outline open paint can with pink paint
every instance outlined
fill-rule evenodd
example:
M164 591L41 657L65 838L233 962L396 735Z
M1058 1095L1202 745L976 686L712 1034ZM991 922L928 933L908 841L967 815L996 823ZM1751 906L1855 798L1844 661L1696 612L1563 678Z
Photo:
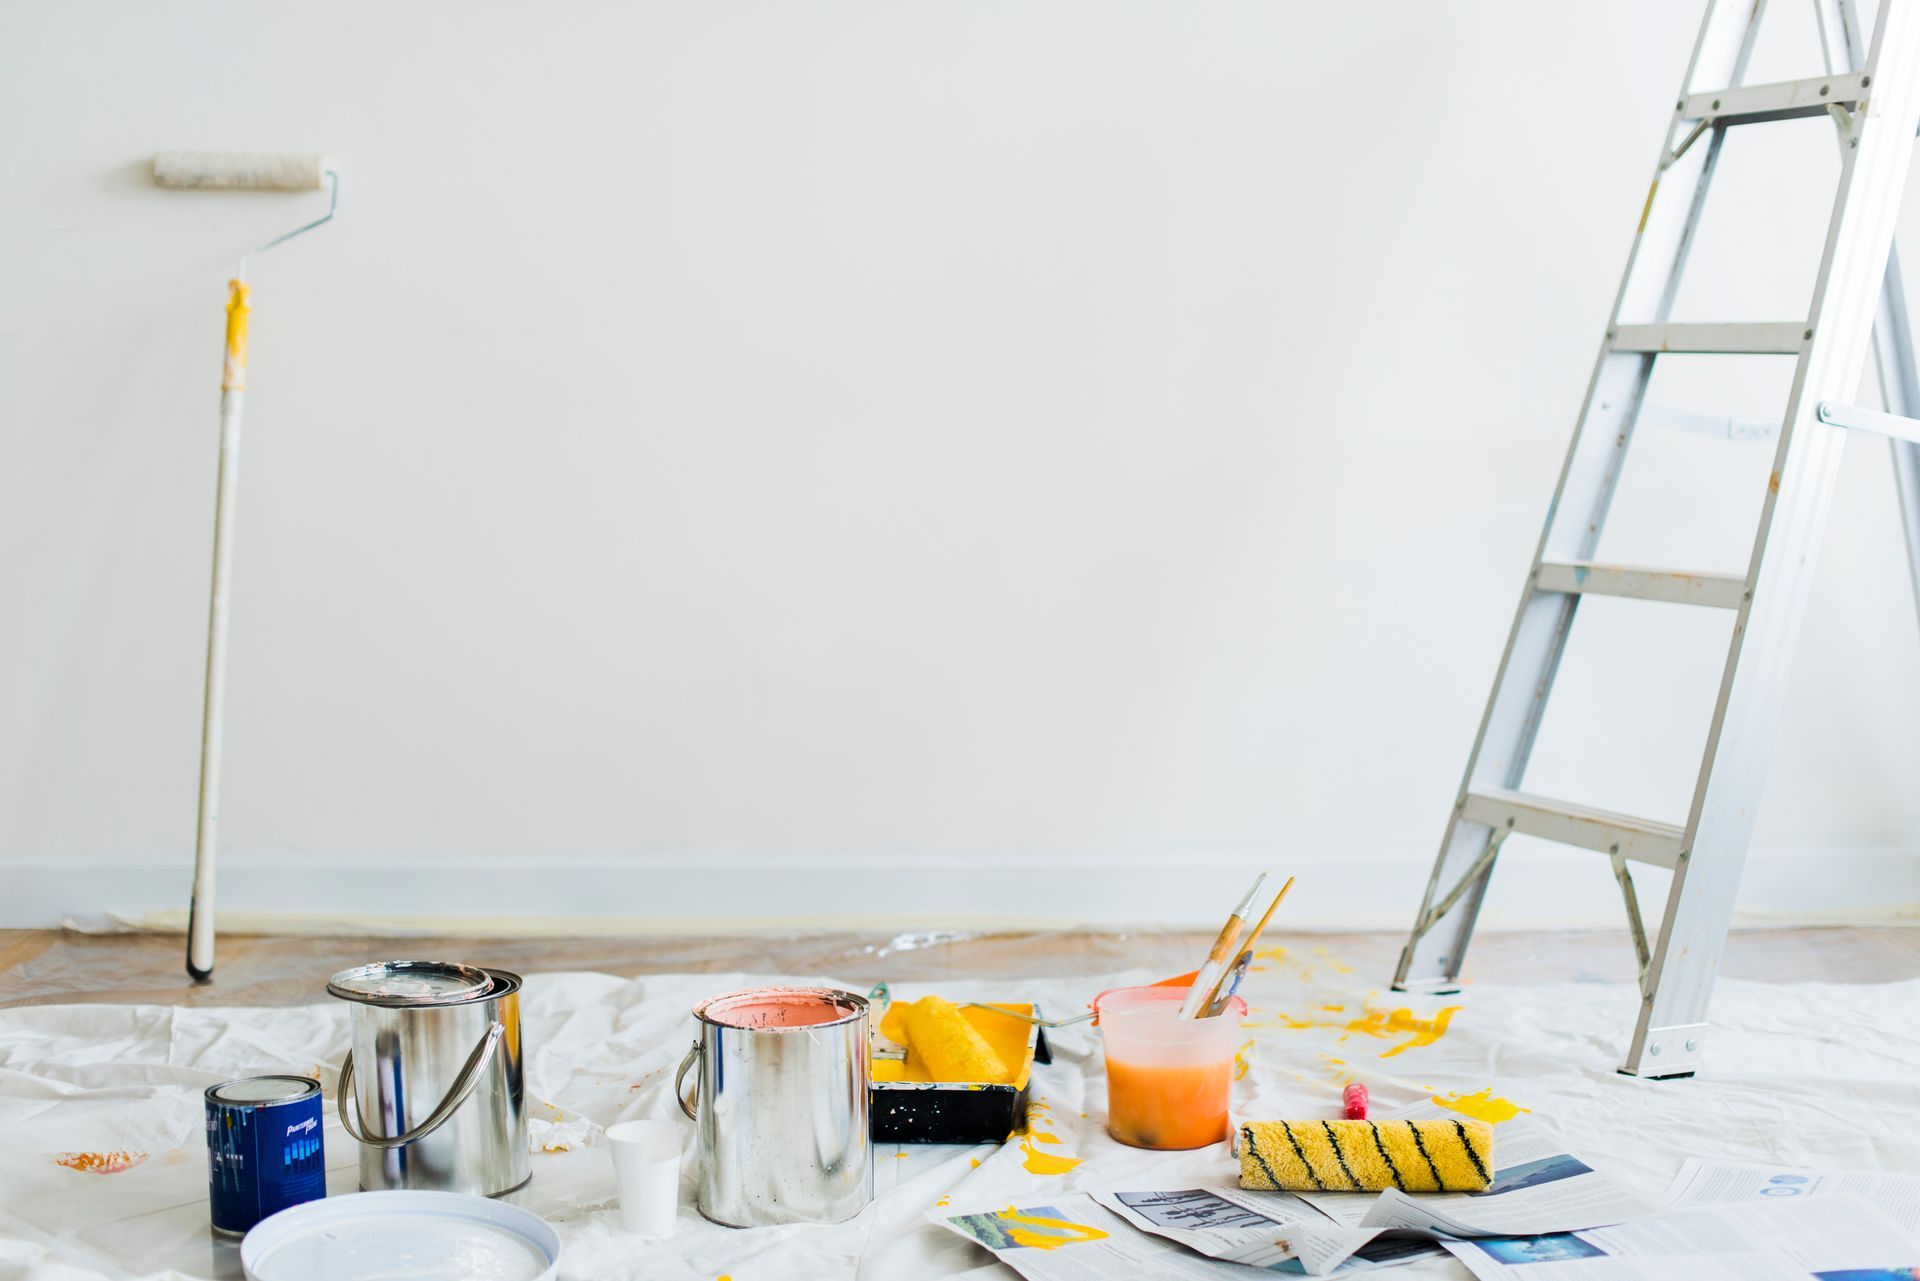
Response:
M750 1227L789 1223L837 1223L856 1216L873 1200L873 1168L869 1130L868 1001L863 997L840 989L779 986L747 989L709 998L693 1007L699 1033L680 1065L675 1086L683 1111L697 1123L699 1138L698 1208L707 1219L727 1226ZM697 1068L692 1097L687 1096L686 1077Z

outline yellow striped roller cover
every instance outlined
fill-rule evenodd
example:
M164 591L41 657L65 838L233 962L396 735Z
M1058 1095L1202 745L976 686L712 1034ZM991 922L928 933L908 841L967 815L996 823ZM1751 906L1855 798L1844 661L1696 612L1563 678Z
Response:
M1357 1120L1249 1122L1239 1126L1240 1185L1246 1189L1302 1191L1372 1191L1396 1188L1409 1192L1482 1191L1493 1183L1492 1126L1482 1121L1436 1120L1371 1121Z

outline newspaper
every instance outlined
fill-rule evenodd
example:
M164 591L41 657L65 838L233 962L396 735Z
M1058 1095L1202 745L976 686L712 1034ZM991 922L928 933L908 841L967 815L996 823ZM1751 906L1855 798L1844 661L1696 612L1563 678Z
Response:
M1920 1241L1873 1206L1852 1195L1833 1195L1763 1204L1749 1203L1677 1211L1654 1219L1589 1230L1538 1236L1446 1241L1445 1247L1483 1281L1667 1281L1678 1276L1695 1281L1902 1281L1920 1275Z
M1343 1275L1442 1253L1430 1240L1400 1238L1376 1240L1377 1230L1342 1227L1292 1194L1215 1188L1154 1191L1095 1192L1094 1199L1138 1228L1164 1237L1210 1257L1249 1265L1283 1275Z
M1263 1275L1256 1269L1195 1254L1163 1238L1134 1231L1127 1223L1085 1194L1071 1194L1043 1204L953 1216L937 1212L928 1216L932 1221L983 1246L1029 1281L1250 1281Z
M1869 1202L1907 1230L1920 1235L1920 1176L1882 1172L1843 1172L1732 1162L1710 1162L1690 1157L1668 1189L1667 1200L1675 1208L1757 1201L1778 1202L1819 1195L1854 1194Z
M1441 1237L1510 1236L1564 1232L1655 1216L1662 1210L1563 1149L1538 1122L1522 1117L1501 1124L1496 1147L1497 1168L1493 1188L1480 1193L1282 1193L1210 1188L1170 1192L1111 1191L1094 1194L1097 1201L1143 1231L1163 1236L1210 1257L1269 1269L1288 1259L1299 1265L1289 1271L1326 1275L1397 1263L1437 1251L1429 1242ZM1385 1119L1430 1119L1449 1115L1435 1105L1418 1105Z
M1390 1189L1382 1193L1303 1193L1300 1197L1338 1223L1349 1227L1410 1230L1441 1236L1525 1235L1571 1231L1642 1218L1661 1213L1661 1209L1569 1152L1537 1121L1522 1115L1499 1126L1495 1151L1497 1166L1493 1186L1485 1192L1408 1194ZM1444 1119L1452 1115L1435 1105L1424 1104L1400 1110L1384 1120Z

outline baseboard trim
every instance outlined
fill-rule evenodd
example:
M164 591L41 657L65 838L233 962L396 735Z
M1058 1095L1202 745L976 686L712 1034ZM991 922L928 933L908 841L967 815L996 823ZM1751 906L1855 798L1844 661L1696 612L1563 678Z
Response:
M339 858L228 856L220 870L220 920L226 929L366 932L481 930L492 933L745 933L766 930L1105 927L1212 927L1258 869L1295 874L1300 881L1284 912L1288 929L1403 929L1424 891L1427 863L1406 853L1119 856L1115 858L1028 856L744 859L631 857ZM1756 850L1749 859L1740 897L1741 920L1749 924L1920 924L1920 853L1902 848ZM0 860L0 927L181 928L192 871L188 862L77 857ZM1605 928L1622 922L1606 859L1560 850L1505 858L1482 920L1485 928ZM1664 887L1651 876L1642 901L1655 912Z

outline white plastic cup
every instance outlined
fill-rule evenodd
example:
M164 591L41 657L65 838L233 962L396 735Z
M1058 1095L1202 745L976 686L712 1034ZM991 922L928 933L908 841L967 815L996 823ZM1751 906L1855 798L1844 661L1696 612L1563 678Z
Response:
M1108 1088L1108 1132L1118 1141L1129 1146L1162 1150L1191 1150L1221 1142L1228 1137L1231 1089L1246 1003L1237 996L1229 998L1222 1014L1207 1018L1181 1020L1177 1015L1188 988L1158 986L1118 989L1101 993L1094 1002L1104 1045Z
M606 1130L614 1162L621 1226L628 1232L655 1238L672 1235L677 1217L681 1158L684 1142L680 1127L675 1122L660 1120L637 1120L615 1124Z

